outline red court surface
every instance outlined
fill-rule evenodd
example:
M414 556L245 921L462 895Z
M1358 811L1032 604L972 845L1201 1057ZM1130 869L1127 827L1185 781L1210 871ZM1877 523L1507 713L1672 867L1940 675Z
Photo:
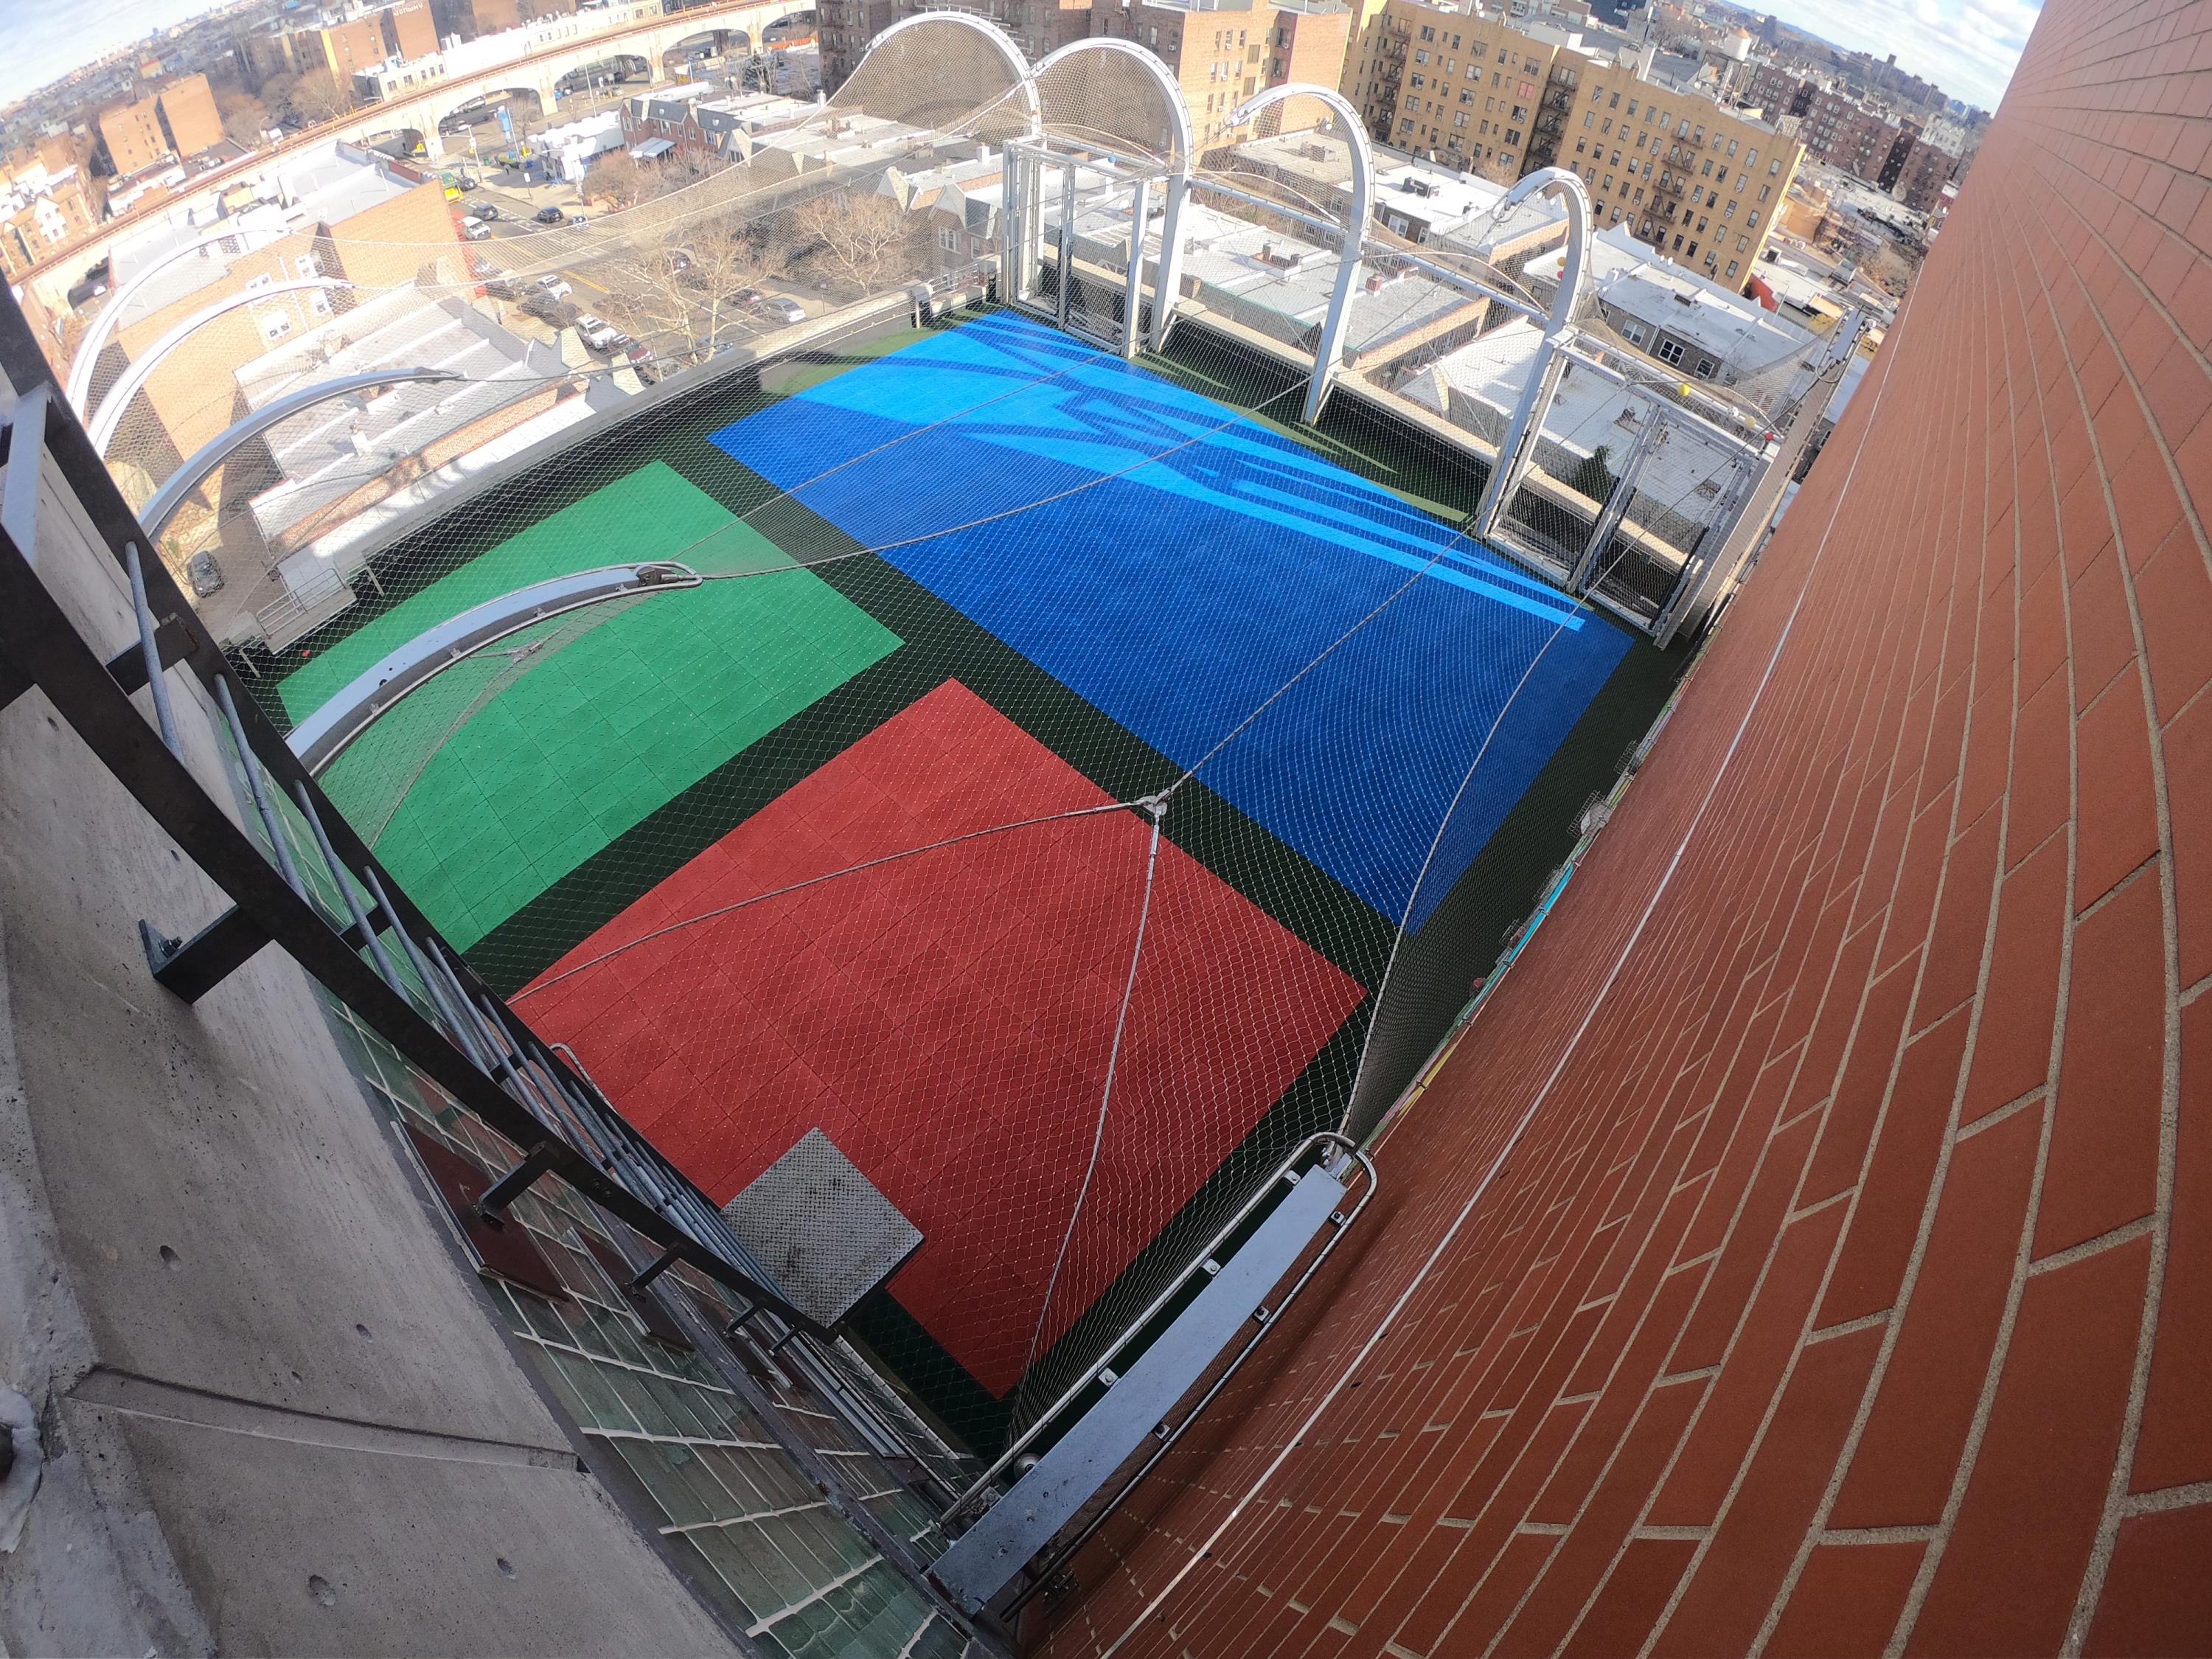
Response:
M1144 893L1150 826L1124 810L1007 830L898 859L911 849L1022 820L1106 804L1097 787L957 682L947 682L794 787L596 932L519 999L541 1033L574 1044L597 1079L658 1146L720 1202L817 1124L923 1230L927 1243L890 1286L900 1301L987 1389L1002 1396L1022 1374L1095 1141L1098 1164L1036 1347L1052 1342L1190 1198L1360 1002L1363 988L1164 838L1103 1136L1099 1109ZM741 907L593 960L684 919L732 904ZM889 860L790 893L794 884Z

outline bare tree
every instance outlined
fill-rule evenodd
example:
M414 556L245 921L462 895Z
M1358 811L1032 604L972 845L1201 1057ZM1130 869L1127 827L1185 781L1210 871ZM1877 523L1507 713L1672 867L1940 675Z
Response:
M326 68L304 73L290 88L289 105L300 119L309 125L318 125L345 112L354 106L351 97Z
M793 242L790 261L823 278L825 285L850 287L864 295L913 267L923 234L921 223L893 198L885 195L838 192L817 197L798 206L789 216Z
M586 200L604 212L630 208L656 194L659 187L659 177L623 150L617 150L592 163L580 186Z
M216 94L216 101L225 137L246 149L257 149L264 141L263 136L272 124L269 108L258 99L246 93L225 89Z

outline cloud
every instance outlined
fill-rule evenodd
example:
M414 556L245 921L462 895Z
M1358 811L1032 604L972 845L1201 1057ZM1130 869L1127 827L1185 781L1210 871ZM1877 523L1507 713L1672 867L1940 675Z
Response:
M2041 0L1856 0L1840 7L1830 0L1758 0L1785 21L1847 48L1870 52L1878 58L1894 52L1900 67L1941 84L1949 94L1991 108L1999 100L2039 14Z

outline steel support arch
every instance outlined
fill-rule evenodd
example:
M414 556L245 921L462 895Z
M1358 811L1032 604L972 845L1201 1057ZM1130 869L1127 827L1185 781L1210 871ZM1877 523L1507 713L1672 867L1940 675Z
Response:
M1503 198L1495 210L1500 214L1535 195L1550 192L1563 204L1569 223L1560 282L1522 392L1474 515L1472 530L1477 539L1488 540L1504 511L1559 384L1559 356L1571 335L1572 322L1588 279L1588 251L1591 219L1588 196L1583 180L1570 170L1553 166L1522 178Z
M1336 116L1353 158L1352 191L1337 280L1326 313L1302 415L1306 425L1316 423L1340 358L1350 306L1359 280L1364 237L1374 199L1375 166L1371 146L1358 109L1337 90L1316 84L1291 82L1265 88L1230 114L1226 125L1231 130L1250 124L1264 109L1293 97L1310 97L1327 104Z
M1195 164L1195 136L1187 102L1179 84L1154 54L1130 40L1112 37L1095 37L1073 42L1046 55L1031 71L1032 82L1038 82L1047 70L1079 52L1102 51L1121 54L1137 63L1156 82L1165 103L1176 149L1166 178L1160 256L1156 276L1154 310L1149 343L1154 351L1164 346L1177 300L1182 257L1181 219ZM1140 219L1133 234L1132 269L1140 269L1145 227ZM1125 319L1125 338L1132 331ZM1041 111L1042 87L1036 96Z
M157 543L167 524L192 489L232 452L258 434L313 404L356 391L403 381L452 381L465 378L454 370L413 368L372 371L322 381L281 397L230 426L185 460L140 510L139 517L150 543Z
M854 75L879 48L894 37L907 30L934 23L945 23L970 29L983 37L1006 60L1014 79L1007 92L1019 92L1027 108L1031 136L1042 136L1042 127L1041 112L1030 67L1018 45L1002 29L983 18L969 13L953 11L918 12L893 22L873 38L860 64L855 65Z
M186 255L235 239L243 246L253 232L234 228L191 240L160 256L120 287L112 290L109 301L93 321L71 362L65 388L66 399L81 418L89 419L90 384L100 356L112 334L120 327L124 310L153 277ZM271 232L269 245L282 240L289 232ZM244 253L256 251L244 246Z
M169 330L125 372L87 422L95 452L104 459L129 404L162 361L198 328L228 312L287 294L313 290L351 289L355 285L341 278L319 277L295 279L230 295L189 316Z

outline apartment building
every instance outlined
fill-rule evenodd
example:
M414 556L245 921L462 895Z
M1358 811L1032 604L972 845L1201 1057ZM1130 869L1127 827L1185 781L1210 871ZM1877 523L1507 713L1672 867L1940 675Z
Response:
M355 74L393 58L408 61L434 54L439 50L438 27L428 0L404 0L318 31L324 64L342 87L349 86Z
M572 15L577 10L576 0L430 0L439 37L457 36L465 40L511 29L550 16Z
M1292 82L1332 85L1344 58L1351 13L1344 0L1231 0L1205 9L1140 0L1124 9L1102 8L1092 14L1093 33L1131 40L1158 56L1180 83L1200 149L1226 133L1228 119L1237 106L1267 87ZM1328 115L1324 106L1299 100L1267 117L1267 130L1282 132L1316 125Z
M97 187L64 142L49 140L0 161L0 276L14 281L52 254L89 234L100 218L102 204Z
M117 177L129 178L174 157L195 155L222 140L222 121L205 75L195 74L179 78L131 102L100 112L94 120L101 148Z
M1346 61L1364 67L1346 89L1380 140L1486 179L1508 183L1547 164L1571 167L1589 185L1599 228L1624 224L1643 241L1716 281L1739 287L1764 249L1804 148L1747 112L1727 108L1668 71L1651 53L1628 51L1617 36L1504 21L1423 0L1385 0Z
M1573 168L1589 187L1597 228L1620 224L1668 257L1730 287L1740 287L1763 252L1804 153L1803 145L1747 115L1641 78L1634 64L1606 64L1584 60L1557 163Z
M1236 106L1266 87L1289 82L1338 84L1352 15L1345 0L1138 0L1119 7L1051 3L1049 0L1000 0L990 12L1033 62L1062 46L1094 35L1128 40L1154 53L1178 82L1188 104L1200 147L1220 138ZM820 45L824 89L841 85L876 35L898 19L930 8L921 0L825 0L820 9ZM1267 115L1267 131L1291 131L1319 124L1328 113L1317 102L1306 108L1302 101Z
M1890 191L1908 208L1923 214L1933 214L1940 204L1945 187L1952 182L1962 167L1960 156L1923 134L1905 141Z
M834 91L850 75L877 34L898 19L940 6L914 0L822 0L817 9L824 90ZM1032 64L1058 47L1091 33L1091 0L977 0L955 8L981 15L1006 32Z
M1571 49L1495 19L1413 0L1387 0L1364 59L1368 71L1350 90L1372 134L1397 148L1422 154L1492 181L1509 183L1553 156L1579 74L1577 64L1559 61Z
M1808 97L1800 137L1809 155L1868 183L1886 186L1883 175L1889 169L1909 130L1876 112L1863 108L1847 93L1832 88L1814 89Z

